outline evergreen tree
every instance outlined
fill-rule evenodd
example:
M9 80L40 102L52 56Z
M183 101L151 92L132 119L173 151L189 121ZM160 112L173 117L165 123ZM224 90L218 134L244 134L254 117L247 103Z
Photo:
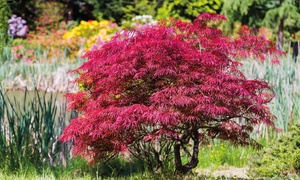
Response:
M258 27L264 25L272 29L274 29L277 34L277 38L280 49L283 47L283 31L293 28L295 30L300 24L300 5L299 0L226 0L223 7L222 12L228 19L229 21L226 22L225 29L228 31L232 30L233 25L236 21L240 21L243 25L247 24L251 27ZM300 30L300 28L297 29Z

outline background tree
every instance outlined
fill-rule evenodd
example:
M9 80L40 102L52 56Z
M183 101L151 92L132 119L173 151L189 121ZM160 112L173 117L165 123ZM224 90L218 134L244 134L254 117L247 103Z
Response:
M267 12L263 22L266 26L276 30L278 38L279 47L282 49L283 48L284 38L284 30L294 29L294 31L299 31L300 29L300 4L298 0L280 0L273 2L271 1L267 4L269 8L269 11ZM291 34L296 32L290 32L288 32L291 33Z
M259 27L263 25L275 30L277 34L277 40L280 48L284 47L283 46L284 30L288 30L299 31L300 29L300 4L298 0L226 0L223 7L222 12L230 21L227 21L225 26L228 31L233 30L233 26L236 21L240 21L244 25L248 25L255 28ZM294 32L288 32L291 33L296 33Z
M250 137L253 126L262 123L273 126L273 116L266 105L274 96L271 85L262 80L247 80L239 68L239 64L234 58L251 56L264 58L264 54L272 54L277 52L272 44L261 37L252 36L245 27L240 31L240 35L235 41L223 35L220 30L207 25L226 18L222 16L205 13L201 15L192 23L187 23L180 21L173 21L146 29L133 31L126 31L116 36L99 50L88 52L85 56L89 60L75 71L81 75L76 82L85 88L80 92L68 94L69 108L79 111L81 116L72 120L61 136L61 141L74 141L73 152L97 162L110 157L120 152L130 152L137 157L151 165L151 161L143 158L150 150L158 166L163 167L163 147L172 145L171 151L173 155L176 173L186 173L196 167L199 161L198 156L200 143L216 138L227 140L236 144L247 145L258 145ZM182 159L184 151L190 160L184 164Z
M222 0L200 1L195 0L191 1L183 0L185 1L173 0L164 1L160 0L136 0L132 1L128 0L112 0L107 1L99 0L84 0L94 6L94 15L100 19L109 19L121 24L122 20L129 20L133 17L139 15L152 15L156 19L174 17L188 20L192 20L196 18L199 13L206 12L220 12L222 4Z
M103 19L107 19L115 22L119 24L121 23L121 21L125 14L122 8L129 4L132 1L128 0L86 0L84 1L92 5L93 5L93 13L95 17L99 20Z
M11 0L8 2L12 12L13 13L25 19L30 30L35 30L37 26L45 25L45 24L53 26L53 23L59 23L63 17L66 21L73 20L91 20L96 19L91 12L93 11L93 6L89 4L83 0L19 0L15 1ZM53 8L49 8L49 6L52 7ZM48 22L51 21L51 23Z
M159 19L172 17L177 18L188 20L192 20L196 18L198 14L206 12L213 13L219 13L221 10L222 4L222 0L209 0L211 1L205 0L200 1L196 0L169 0L163 2L162 6L158 8L156 17Z
M134 0L129 4L122 8L125 14L125 19L130 20L134 17L138 15L150 15L153 17L157 16L156 15L157 8L161 7L163 1L159 0Z
M79 21L84 20L86 21L91 20L95 20L96 18L92 13L94 9L93 5L83 0L57 0L57 1L62 3L68 7L65 9L65 17L66 21L72 20Z

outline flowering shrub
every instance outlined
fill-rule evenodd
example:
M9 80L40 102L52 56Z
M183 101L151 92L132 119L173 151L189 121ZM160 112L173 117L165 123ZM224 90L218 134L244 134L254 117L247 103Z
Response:
M84 57L88 58L87 62L72 72L77 72L81 76L75 81L83 86L80 92L68 94L67 96L70 108L80 112L80 116L72 120L61 136L61 141L74 141L74 153L95 161L100 161L121 152L130 152L136 157L146 162L149 169L160 168L172 157L175 163L175 171L179 173L186 173L197 166L198 162L199 146L200 142L219 138L236 144L247 145L258 145L249 135L256 124L263 123L274 127L274 118L267 104L274 96L272 87L266 82L262 80L248 80L239 69L241 64L235 58L254 56L263 59L265 54L270 55L278 53L274 44L264 39L251 35L247 28L243 28L236 39L232 39L224 35L221 30L210 26L211 22L225 20L224 16L206 13L199 15L193 23L179 21L163 22L149 28L132 31L124 31L116 36L99 50L87 52ZM182 160L182 153L190 150L188 162L184 164ZM169 156L170 152L174 156Z
M33 48L34 49L40 49L46 52L47 52L47 56L48 58L54 56L58 57L62 57L61 59L65 59L63 57L68 56L72 58L76 56L80 57L83 53L79 54L78 51L83 47L84 41L80 39L65 39L61 38L67 31L66 23L62 22L59 29L52 29L51 31L47 31L45 27L38 27L37 31L30 32L27 36L27 41L26 43L29 49Z
M9 26L8 33L10 36L15 37L25 37L26 35L27 29L28 31L28 26L26 26L26 21L20 17L18 17L15 15L13 15L8 21Z
M63 3L51 1L49 2L36 2L34 5L36 12L35 28L28 33L25 44L23 43L25 49L29 49L29 50L33 49L37 50L38 54L42 54L44 56L38 57L38 61L47 61L51 62L52 56L61 57L60 59L64 59L63 57L67 55L68 56L70 55L75 56L71 53L78 51L82 46L83 42L77 41L72 41L64 40L60 37L67 31L67 24L63 21L66 6Z
M112 36L113 34L119 30L117 24L111 22L106 20L103 20L99 22L95 20L90 20L92 21L81 21L79 25L70 30L63 35L63 39L73 39L82 40L82 38L85 42L85 46L84 44L85 49L89 50L92 46L92 45L97 43L98 39L104 41L109 40Z
M155 21L151 15L139 15L134 17L130 20L132 21L122 21L122 26L120 26L124 29L143 28L146 28L152 25L155 25L157 23L156 19Z

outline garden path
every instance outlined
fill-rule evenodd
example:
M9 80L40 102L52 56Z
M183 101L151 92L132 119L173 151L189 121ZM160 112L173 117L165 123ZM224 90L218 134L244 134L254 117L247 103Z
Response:
M239 168L229 166L231 167L222 167L218 169L214 170L210 168L204 169L197 169L196 172L197 173L200 175L204 175L210 177L210 176L217 177L222 177L238 179L249 179L249 177L247 175L247 167Z

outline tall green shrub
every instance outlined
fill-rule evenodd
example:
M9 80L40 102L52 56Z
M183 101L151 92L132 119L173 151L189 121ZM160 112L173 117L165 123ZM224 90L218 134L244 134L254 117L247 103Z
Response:
M10 8L7 3L7 0L0 0L0 56L1 60L2 60L5 47L6 47L9 39L7 32L8 32L8 19L9 19L11 15L11 11Z

